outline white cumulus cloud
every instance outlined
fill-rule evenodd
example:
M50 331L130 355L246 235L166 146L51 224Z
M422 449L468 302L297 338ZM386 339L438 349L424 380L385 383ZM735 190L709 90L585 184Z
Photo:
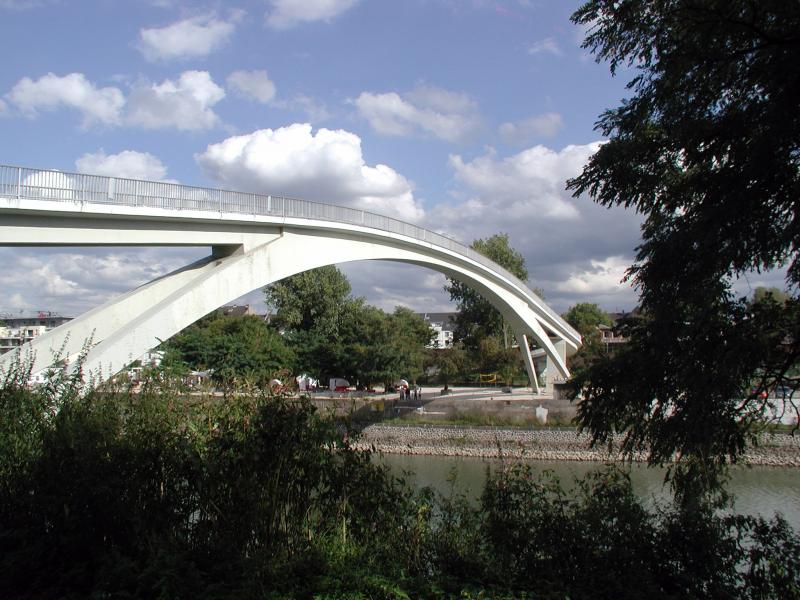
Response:
M508 141L514 143L523 143L542 138L550 138L556 135L564 126L563 120L560 114L555 112L550 112L531 117L515 123L509 122L504 123L499 127L499 131L502 137Z
M36 80L26 77L17 82L6 96L7 101L26 116L35 117L42 111L52 111L64 107L79 111L83 117L83 126L88 127L95 124L114 125L119 123L125 103L124 93L116 87L107 87L99 88L80 73L75 72L61 77L50 72Z
M602 259L590 259L574 263L570 268L566 269L565 278L557 282L553 286L556 295L572 299L567 303L571 305L581 301L586 301L596 303L610 311L630 310L637 304L637 297L634 287L628 282L623 282L627 270L633 261L632 256L612 256Z
M139 286L208 254L206 249L170 248L127 248L123 250L104 248L71 249L67 251L41 248L0 248L0 259L7 267L0 274L0 283L5 293L5 301L0 300L0 312L12 308L22 308L38 310L51 310L66 316L77 316L119 294Z
M276 29L287 29L301 23L319 21L329 21L348 10L357 4L358 0L269 0L271 7L266 16L266 24Z
M249 71L237 70L230 74L227 79L228 87L236 92L240 95L246 98L263 104L267 104L275 97L276 91L276 85L270 80L266 71L262 70Z
M11 295L7 302L8 308L15 309L22 311L29 310L33 308L27 300L23 297L21 293L18 292Z
M531 44L528 49L528 53L531 55L544 54L549 54L557 56L562 55L562 51L554 37L549 37L537 41Z
M628 286L628 284L622 284L625 273L631 263L630 258L618 256L612 256L602 260L590 259L589 266L570 274L567 279L558 283L556 287L558 291L571 292L582 294L603 294L612 293Z
M139 33L139 49L147 61L158 61L181 60L206 56L224 46L230 39L235 30L235 17L231 20L221 20L212 14L208 14L185 19L161 28L142 28Z
M565 188L566 180L579 174L590 157L600 146L600 142L568 146L559 151L538 145L502 158L492 151L469 160L457 155L451 156L450 165L454 175L453 200L438 205L429 211L426 219L467 244L478 238L485 238L500 232L507 233L512 246L524 255L532 285L543 288L548 303L560 312L579 301L599 302L606 308L632 308L635 296L630 288L619 284L624 268L632 262L634 249L639 242L640 218L633 212L618 208L608 210L583 197L574 199Z
M475 195L472 202L480 205L503 206L504 213L510 218L546 218L552 220L569 221L579 217L579 210L564 189L566 179L578 174L582 166L599 147L599 143L582 146L568 146L559 152L540 145L532 147L512 156L499 160L491 153L466 162L460 155L451 155L449 164L455 173L455 177Z
M455 309L443 289L446 282L444 275L423 267L390 261L358 261L338 265L348 278L356 296L366 296L370 303L388 312L392 312L398 306L405 306L416 310L430 312L447 312Z
M87 153L75 161L77 172L116 177L135 179L162 180L166 179L167 169L158 158L149 153L126 150L116 154L107 155L101 150L95 153Z
M355 101L359 114L366 119L374 130L385 135L406 136L420 133L427 134L451 142L455 142L465 139L480 128L480 120L477 113L477 104L467 95L432 87L424 86L402 96L396 92L380 93L362 92Z
M314 133L310 124L297 123L277 129L261 129L246 135L230 137L221 142L209 145L204 152L196 156L197 162L209 176L227 186L265 193L281 194L364 209L412 221L420 220L425 212L414 198L410 182L389 166L381 164L371 166L366 164L362 153L361 140L357 135L343 130L319 129Z
M49 73L36 80L24 76L5 96L5 101L0 101L0 114L11 113L12 107L25 116L35 118L40 112L68 108L79 111L83 115L82 127L98 124L107 125L134 125L152 129L172 127L183 130L196 130L209 129L219 124L220 120L212 108L225 97L225 90L215 83L207 71L185 71L175 80L167 79L158 84L142 81L134 84L127 99L118 87L99 88L81 73L72 73L62 77Z
M225 97L225 91L215 83L207 71L184 71L176 81L168 79L159 84L140 84L134 87L129 97L127 119L129 123L151 129L173 127L183 130L198 130L209 129L219 124L219 118L213 110L214 105Z
M59 298L74 295L80 291L80 284L69 277L49 263L37 260L24 254L15 261L14 267L0 274L0 284L6 289L11 289L29 287L37 289L41 293L50 297ZM20 299L25 298L20 293Z

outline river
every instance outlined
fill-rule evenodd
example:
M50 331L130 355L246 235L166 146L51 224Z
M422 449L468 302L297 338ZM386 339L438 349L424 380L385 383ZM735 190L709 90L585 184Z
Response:
M794 468L757 466L749 467L742 466L732 468L728 489L735 497L734 510L739 513L771 517L777 513L782 514L796 531L800 531L800 469ZM408 471L407 481L418 487L429 486L447 495L451 485L448 481L455 474L456 486L469 497L478 498L486 479L487 467L494 469L500 466L500 461L480 458L385 454L379 460L388 466L397 476ZM636 463L632 468L631 479L634 490L644 500L646 505L653 506L657 500L670 497L663 484L665 469L652 469ZM557 461L528 461L536 471L549 470L554 472L567 487L576 477L581 477L599 466L597 462Z

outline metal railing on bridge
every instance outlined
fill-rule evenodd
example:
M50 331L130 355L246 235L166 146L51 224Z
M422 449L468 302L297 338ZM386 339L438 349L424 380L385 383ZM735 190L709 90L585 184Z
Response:
M362 226L406 236L444 248L469 258L501 274L530 294L527 285L510 272L473 249L449 237L400 220L363 210L287 197L191 186L174 183L140 180L0 165L0 195L13 198L98 204L176 210L183 210L311 219ZM559 322L560 318L546 303L539 301L538 306Z

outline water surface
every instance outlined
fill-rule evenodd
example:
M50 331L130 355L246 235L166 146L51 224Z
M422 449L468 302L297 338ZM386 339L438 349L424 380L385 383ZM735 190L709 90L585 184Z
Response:
M800 469L795 468L756 466L749 467L741 466L732 469L728 490L735 495L734 510L739 513L771 517L777 513L782 514L796 531L800 531ZM498 469L503 465L499 460L464 457L401 455L386 454L377 459L388 466L397 475L408 472L407 480L416 487L429 486L445 494L449 493L452 484L472 499L479 497L486 479L487 469ZM656 501L669 498L669 490L664 485L665 470L650 468L636 463L631 469L631 479L634 490L651 507ZM572 461L526 461L535 471L552 470L568 489L574 480L600 467L601 463Z

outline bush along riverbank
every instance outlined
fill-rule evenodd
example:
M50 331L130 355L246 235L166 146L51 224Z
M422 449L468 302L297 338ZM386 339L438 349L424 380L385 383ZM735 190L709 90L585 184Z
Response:
M799 598L800 574L793 566L800 551L800 538L784 521L724 515L707 496L648 511L634 495L627 474L609 466L585 478L568 494L553 476L536 476L522 464L491 474L477 506L458 494L441 496L428 489L414 491L371 460L368 452L350 445L336 422L321 417L309 403L246 393L231 394L223 398L183 398L163 382L148 382L138 395L112 389L81 396L78 381L64 379L32 391L21 384L28 379L11 373L0 390L0 598L616 598Z
M356 447L394 454L457 456L538 460L567 460L612 462L619 459L619 455L613 450L603 447L591 447L589 435L579 433L575 428L550 428L534 429L491 427L474 427L435 425L416 426L409 425L374 424L364 428L356 442ZM762 433L758 439L758 445L752 446L744 453L743 462L754 465L800 467L800 437L786 433ZM634 460L647 461L647 454L634 455Z

